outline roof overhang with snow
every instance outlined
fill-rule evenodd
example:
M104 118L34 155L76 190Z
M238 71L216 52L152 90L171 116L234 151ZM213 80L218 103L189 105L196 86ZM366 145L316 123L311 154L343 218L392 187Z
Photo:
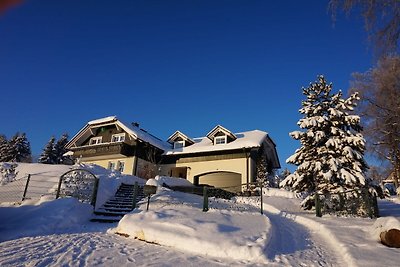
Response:
M75 147L79 147L82 143L90 137L95 135L96 129L107 126L111 125L115 125L116 129L126 132L131 139L150 144L164 151L170 148L170 145L145 131L137 126L133 125L126 124L122 122L115 116L107 117L90 121L67 143L66 148L71 149Z

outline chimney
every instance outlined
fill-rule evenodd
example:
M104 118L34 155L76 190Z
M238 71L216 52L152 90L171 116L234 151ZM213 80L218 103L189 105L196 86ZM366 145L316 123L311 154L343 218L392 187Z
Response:
M139 127L139 123L137 122L132 122L132 124L131 122L132 126L140 128Z

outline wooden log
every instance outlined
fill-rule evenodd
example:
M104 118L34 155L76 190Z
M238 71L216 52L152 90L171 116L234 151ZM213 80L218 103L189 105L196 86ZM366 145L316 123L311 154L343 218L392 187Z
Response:
M391 247L400 248L400 230L396 229L390 229L390 230L382 232L381 231L380 237L382 244L387 245L385 246Z

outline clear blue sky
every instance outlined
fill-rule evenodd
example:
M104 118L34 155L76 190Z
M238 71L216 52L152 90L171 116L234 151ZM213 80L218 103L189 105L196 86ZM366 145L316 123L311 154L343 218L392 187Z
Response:
M90 120L112 115L116 115L125 121L137 121L144 128L164 140L177 129L192 137L203 136L216 125L220 124L234 132L258 129L268 132L276 144L282 166L286 167L285 161L300 144L289 137L288 132L298 129L296 123L300 117L298 112L303 98L301 87L315 81L317 74L324 74L334 85L334 90L347 90L353 71L365 72L372 64L371 49L367 48L366 36L361 18L340 16L335 26L327 10L327 1L261 1L245 0L179 1L123 0L116 1L90 0L29 0L3 13L0 17L0 99L1 133L9 137L18 131L27 133L34 154L40 154L44 146L52 135L58 137L66 131L71 137Z

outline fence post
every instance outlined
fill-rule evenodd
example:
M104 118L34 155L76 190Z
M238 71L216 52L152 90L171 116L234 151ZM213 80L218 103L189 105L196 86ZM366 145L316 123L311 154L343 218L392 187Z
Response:
M373 209L370 196L369 197L369 192L367 188L363 188L361 192L362 192L363 198L367 207L368 215L371 218L373 218Z
M375 196L377 195L373 196L373 202L375 217L379 217L379 209L377 201L377 196Z
M261 213L263 216L263 184L261 180L259 184L260 188L260 192L261 208Z
M203 212L207 212L209 210L208 203L208 196L207 187L205 186L203 186Z
M23 202L25 200L29 184L31 175L29 173L27 179L27 180L24 191L22 199Z
M138 182L135 182L134 184L133 199L133 209L137 208L136 207L136 203L137 205L136 201L138 194Z
M315 196L315 202L316 216L318 217L322 217L321 205L319 195L316 191Z
M92 195L91 204L94 208L96 207L95 204L96 206L97 195L99 183L99 179L96 179L95 182Z
M62 181L63 176L64 178L64 173L62 176L61 175L59 181L56 195L56 199L58 199L60 197L60 193Z

